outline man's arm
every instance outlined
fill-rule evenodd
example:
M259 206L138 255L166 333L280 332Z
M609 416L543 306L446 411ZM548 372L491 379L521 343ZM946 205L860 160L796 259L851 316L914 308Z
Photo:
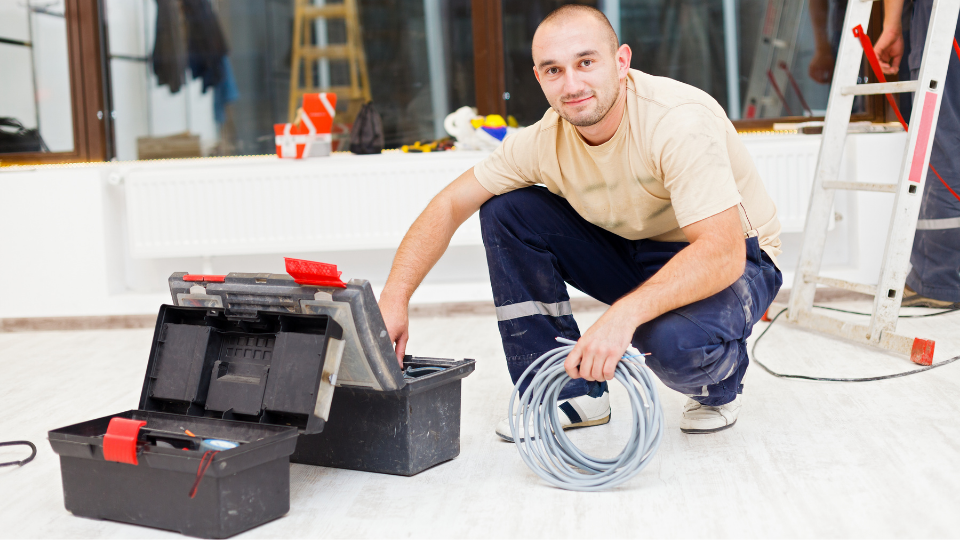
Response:
M720 213L682 228L691 244L679 252L653 276L639 287L613 304L596 323L585 332L565 361L565 369L572 378L582 377L588 380L613 380L615 369L638 327L669 311L711 296L733 284L745 272L746 248L738 211L735 206Z
M398 249L386 284L381 294L379 304L391 341L395 344L398 361L401 365L408 337L408 304L413 293L447 248L453 235L461 224L479 209L482 204L494 196L478 182L472 167L442 190L427 206L408 231Z
M818 83L825 84L830 82L835 65L835 61L827 29L829 5L829 0L811 0L809 4L810 15L815 44L815 51L808 68L809 76Z
M889 75L898 74L904 48L904 43L902 35L902 13L904 0L884 0L884 19L882 33L874 47L883 73Z

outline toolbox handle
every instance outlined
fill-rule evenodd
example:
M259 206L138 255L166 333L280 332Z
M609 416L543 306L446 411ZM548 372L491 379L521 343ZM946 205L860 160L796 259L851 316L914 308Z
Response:
M136 451L138 435L140 428L146 425L147 421L135 420L117 417L111 419L103 439L103 454L105 460L129 464L138 465Z

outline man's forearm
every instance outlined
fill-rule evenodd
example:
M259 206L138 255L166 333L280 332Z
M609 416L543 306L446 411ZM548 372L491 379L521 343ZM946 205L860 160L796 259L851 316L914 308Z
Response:
M616 302L615 306L634 317L632 324L637 327L669 311L709 297L728 287L742 276L745 267L746 249L742 236L735 238L728 236L724 238L713 236L702 236L674 256L653 276L635 290Z
M811 0L809 6L811 22L816 47L821 47L830 48L830 42L827 30L829 4L828 0Z
M904 0L884 0L884 13L883 32L892 32L898 34L902 34L902 13Z
M431 269L444 253L458 227L478 209L483 202L493 196L482 188L470 169L443 190L432 200L410 228L398 249L386 284L381 297L387 296L388 300L406 303Z
M450 201L438 195L417 219L406 234L396 253L384 292L395 295L399 300L407 302L426 275L444 253L455 231L460 224L454 220Z

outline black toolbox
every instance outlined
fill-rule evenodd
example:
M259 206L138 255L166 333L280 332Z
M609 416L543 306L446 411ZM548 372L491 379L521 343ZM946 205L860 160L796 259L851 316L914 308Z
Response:
M263 314L255 321L233 320L217 309L161 306L138 409L50 431L47 438L60 458L65 507L75 515L124 522L177 531L192 536L216 538L228 537L284 515L289 510L289 456L294 452L299 432L316 433L322 431L334 390L336 363L343 348L342 328L327 316ZM221 439L240 446L219 451L204 446Z
M138 409L50 431L49 441L61 460L65 507L75 515L156 527L198 537L225 538L284 515L289 508L289 461L410 476L460 454L460 380L474 370L474 361L408 357L401 371L370 285L365 281L341 282L334 266L289 259L287 268L296 278L283 274L229 274L225 276L198 276L175 272L168 281L175 306L161 306ZM214 453L196 446L220 438L240 445Z
M287 258L287 274L255 274L233 273L223 276L209 276L175 273L168 279L172 298L177 305L217 308L240 320L255 318L266 313L309 315L327 315L344 329L344 346L329 416L321 433L301 433L291 462L410 476L457 456L460 450L461 380L475 369L474 359L454 360L406 356L401 370L370 284L363 279L342 283L334 266Z

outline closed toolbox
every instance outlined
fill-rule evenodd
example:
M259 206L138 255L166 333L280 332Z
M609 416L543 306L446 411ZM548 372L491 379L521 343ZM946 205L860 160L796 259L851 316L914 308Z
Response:
M298 433L318 433L323 429L332 398L337 364L344 345L342 328L328 317L263 313L255 321L230 319L219 309L162 306L158 318L138 409L50 431L47 438L60 458L65 507L75 515L124 522L177 531L194 537L226 538L286 514L289 508L289 457L295 449Z
M223 276L209 276L175 273L168 279L173 302L181 306L199 306L223 310L229 318L252 321L266 313L298 315L326 315L343 328L344 348L337 373L330 411L322 432L302 432L290 461L298 463L410 476L457 456L460 450L461 380L475 369L475 361L471 359L455 360L406 356L401 370L370 284L362 279L342 283L334 266L287 258L287 274L255 274L233 273Z

